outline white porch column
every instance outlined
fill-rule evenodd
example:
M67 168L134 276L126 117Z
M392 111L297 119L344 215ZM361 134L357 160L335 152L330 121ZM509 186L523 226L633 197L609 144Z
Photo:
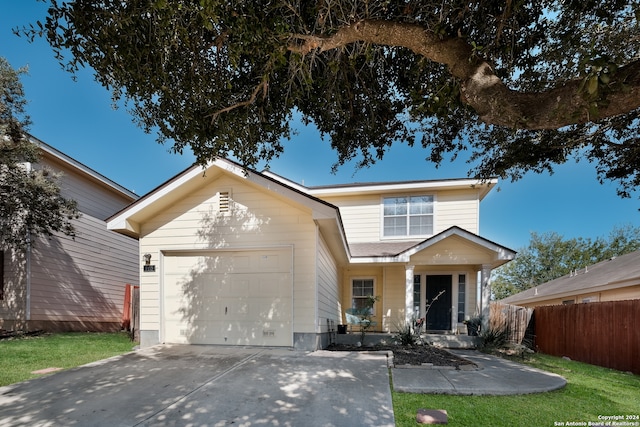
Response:
M406 324L410 324L413 314L413 292L414 282L413 284L414 271L415 265L406 265L405 268L405 320Z
M490 300L491 294L490 277L492 269L491 265L483 264L481 271L481 306L482 324L481 331L484 331L488 329L490 313Z

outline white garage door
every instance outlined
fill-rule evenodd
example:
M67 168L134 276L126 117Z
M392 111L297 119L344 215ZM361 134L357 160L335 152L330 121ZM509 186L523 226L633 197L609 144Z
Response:
M164 257L163 306L163 333L165 343L217 344L236 345L293 346L292 319L292 276L291 271L292 257L290 249L271 250L222 252L203 255L168 255Z

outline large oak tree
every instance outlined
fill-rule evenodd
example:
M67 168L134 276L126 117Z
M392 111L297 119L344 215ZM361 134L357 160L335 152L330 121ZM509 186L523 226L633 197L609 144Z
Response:
M369 0L266 1L194 0L78 0L62 3L51 1L47 19L21 31L29 36L44 35L69 71L87 65L94 68L97 80L112 91L115 98L125 97L139 123L148 131L158 131L161 141L172 139L176 153L190 146L201 163L217 156L233 155L249 166L282 153L282 137L290 137L296 118L315 125L337 152L337 166L356 158L363 167L379 160L395 141L423 145L427 159L436 163L469 149L473 175L519 178L527 171L549 171L572 156L593 161L601 179L618 181L620 194L627 197L640 182L640 150L638 142L638 113L640 105L640 7L637 1L603 0L530 1L456 0L383 1Z

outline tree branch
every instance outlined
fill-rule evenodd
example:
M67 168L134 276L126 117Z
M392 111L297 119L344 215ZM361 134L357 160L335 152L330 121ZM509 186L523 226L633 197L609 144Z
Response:
M268 80L264 79L258 86L256 86L249 99L234 104L224 108L216 111L204 117L211 117L211 121L212 123L216 120L219 115L233 110L237 108L248 106L254 103L259 93L263 91L263 97L266 96L268 89Z
M441 38L428 29L416 24L388 21L364 20L340 28L337 32L329 36L306 35L294 34L288 50L305 56L315 51L322 52L343 47L356 42L361 42L406 48L432 61L446 65L452 76L460 80L462 101L474 109L484 123L532 130L555 129L574 124L582 124L591 121L630 112L640 107L640 60L619 68L614 77L618 80L620 89L610 90L604 103L594 105L595 101L586 96L581 79L558 83L556 88L540 92L520 92L509 89L496 74L492 65L474 56L472 47L462 38ZM598 116L594 118L590 113L595 107ZM626 90L621 89L623 82Z

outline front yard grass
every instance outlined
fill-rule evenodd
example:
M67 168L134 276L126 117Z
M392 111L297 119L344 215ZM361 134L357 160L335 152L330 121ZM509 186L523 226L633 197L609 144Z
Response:
M599 421L606 424L597 417L614 415L631 416L640 415L640 376L541 354L534 354L525 358L524 363L546 371L562 375L567 381L567 386L563 389L551 392L516 396L464 396L412 394L392 392L396 426L416 426L416 414L418 409L445 409L448 414L448 426L531 426L590 425L595 425ZM639 419L622 419L617 422L639 422ZM523 362L522 358L513 360Z
M41 376L30 372L48 368L61 368L66 369L125 353L131 351L135 344L131 342L127 333L57 333L42 335L0 340L0 386L7 385Z

